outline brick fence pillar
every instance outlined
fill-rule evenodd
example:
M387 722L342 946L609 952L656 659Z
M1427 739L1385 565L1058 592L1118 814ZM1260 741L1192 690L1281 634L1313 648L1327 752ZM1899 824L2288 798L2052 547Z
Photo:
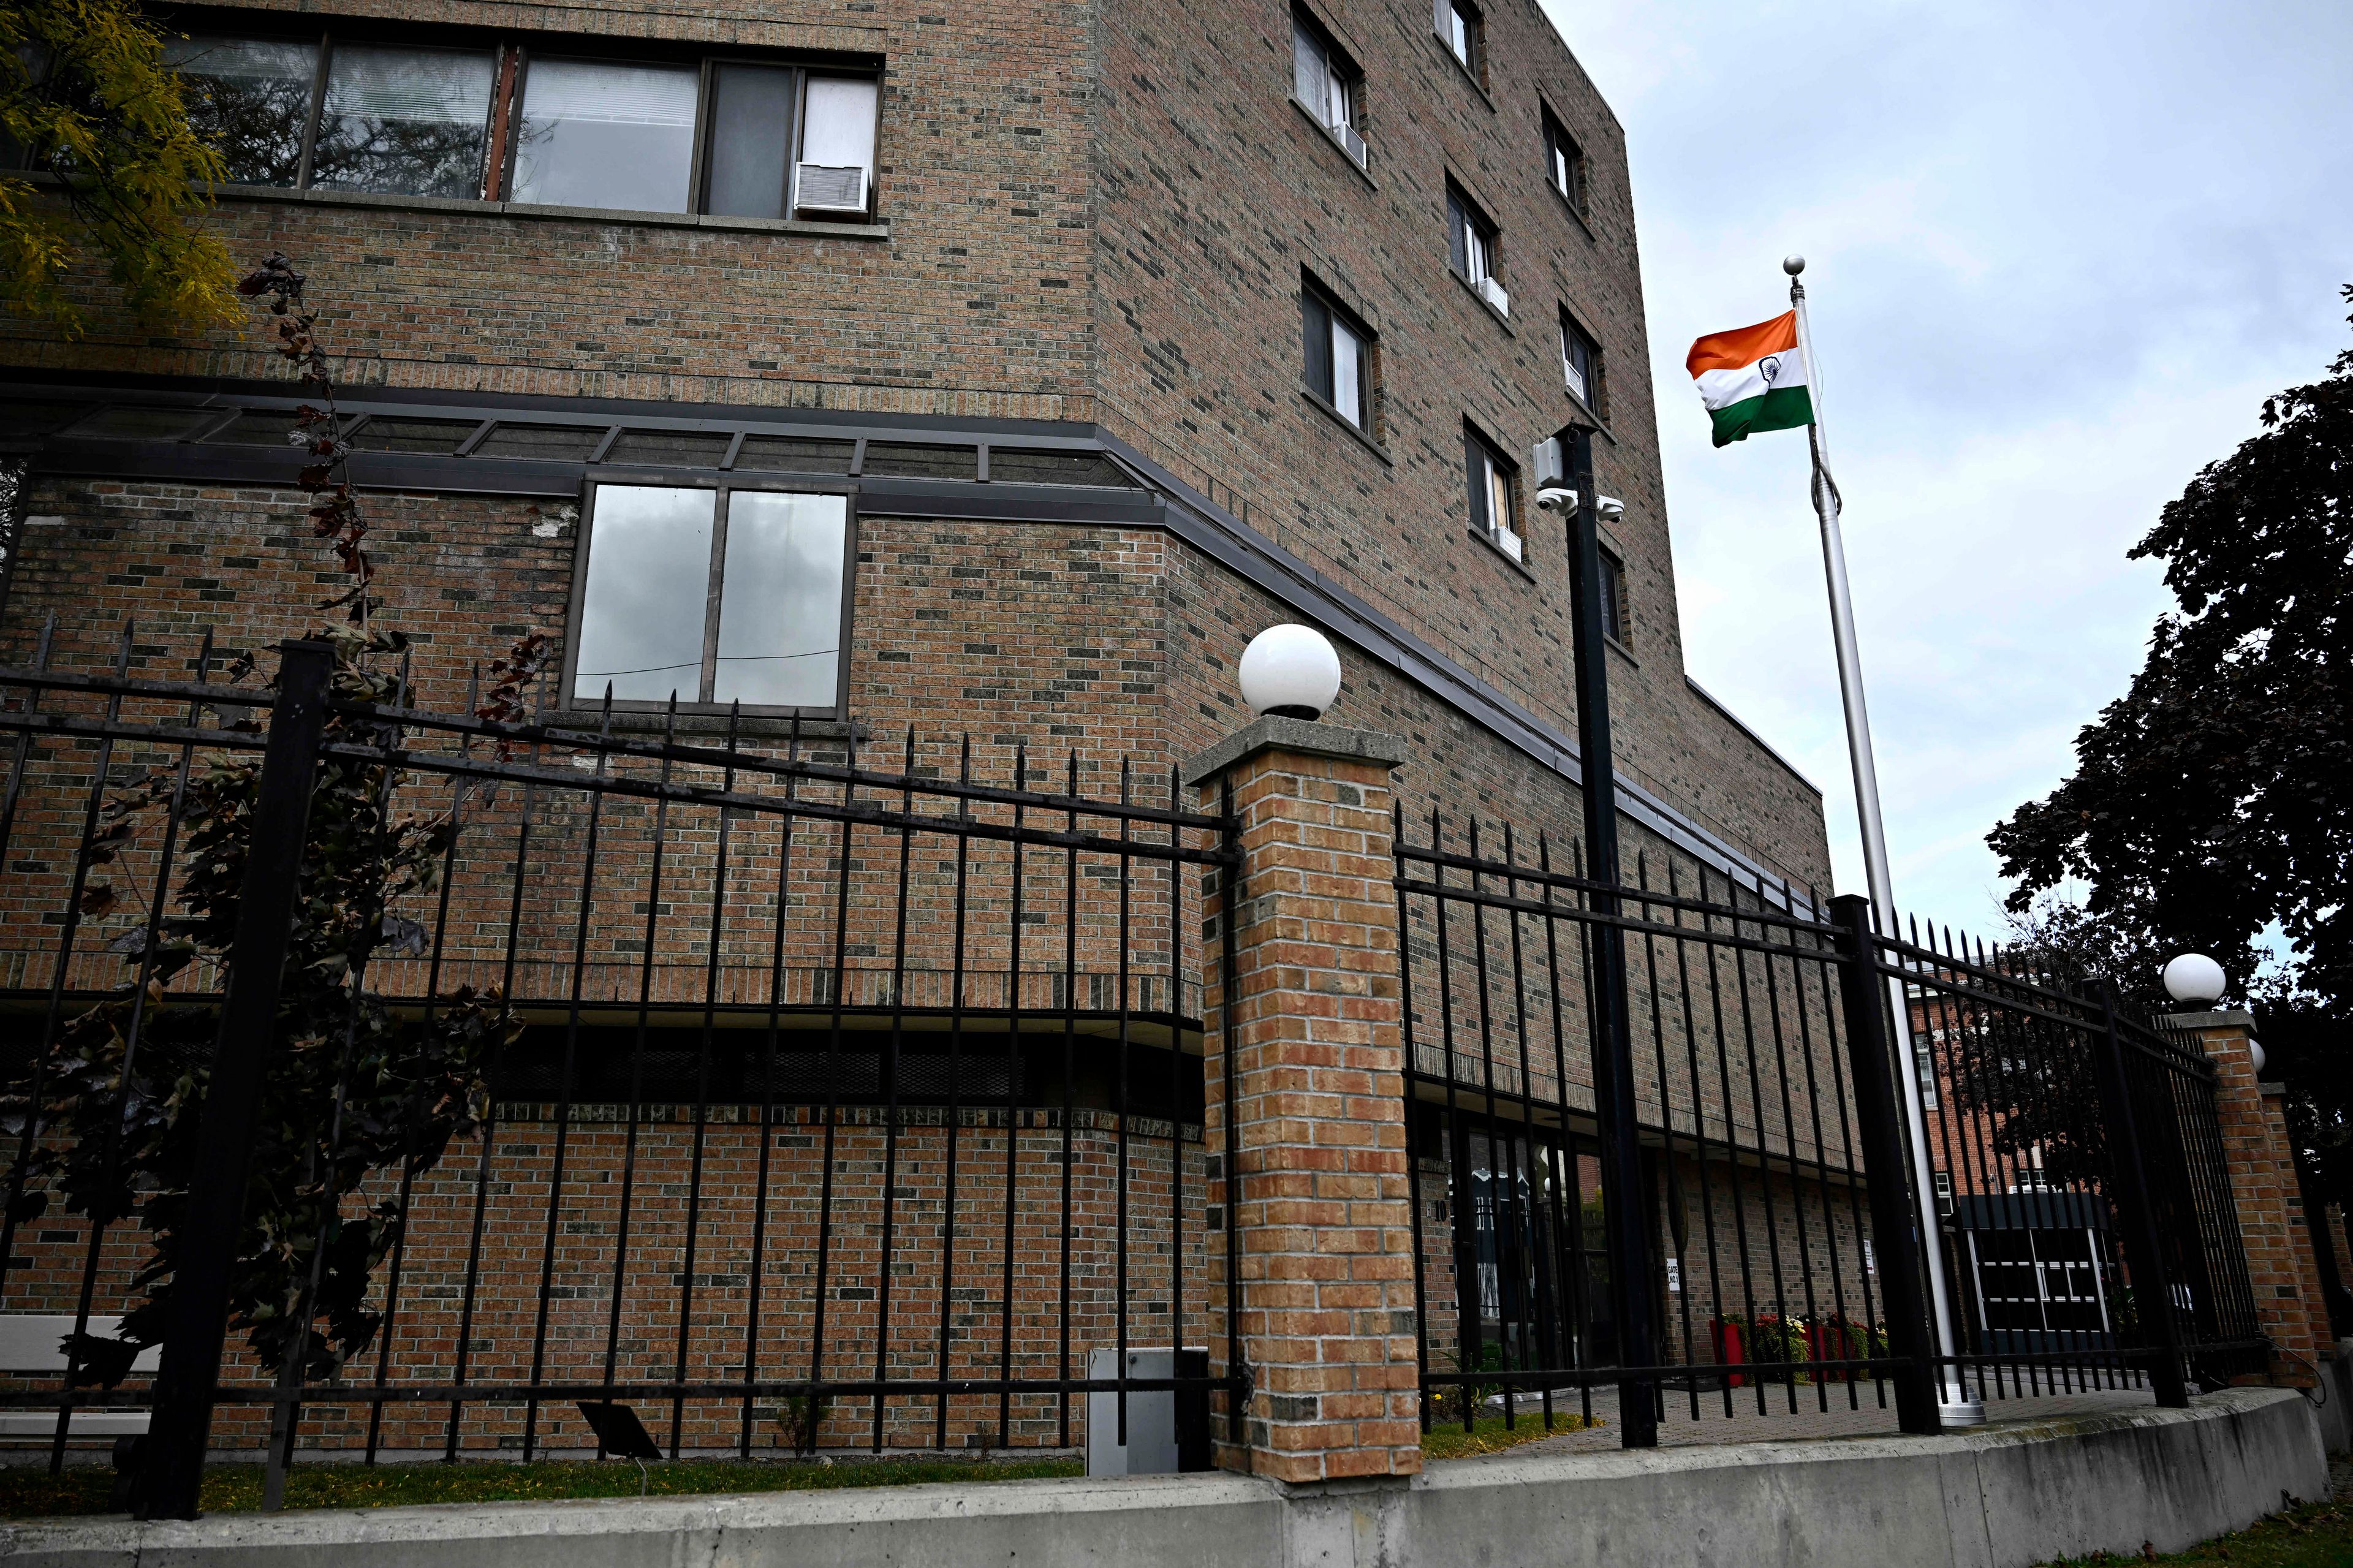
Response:
M2230 1009L2170 1016L2164 1022L2196 1034L2218 1068L2218 1102L2221 1138L2262 1330L2274 1344L2272 1375L2278 1381L2308 1383L2328 1337L2324 1308L2316 1330L2314 1308L2321 1303L2319 1277L2284 1117L2284 1086L2259 1082L2251 1053L2253 1017L2247 1011Z
M1240 1301L1231 1304L1250 1391L1242 1445L1223 1415L1212 1421L1219 1464L1294 1483L1412 1474L1420 1468L1412 1237L1389 779L1404 743L1388 736L1270 715L1187 763L1184 775L1213 810L1229 787L1244 864L1205 900L1207 1124L1213 1148L1239 1152L1211 1167L1208 1202L1235 1206ZM1224 1259L1212 1254L1212 1310L1224 1311ZM1222 1331L1212 1340L1212 1361L1223 1369L1228 1344ZM1232 973L1220 963L1231 922Z

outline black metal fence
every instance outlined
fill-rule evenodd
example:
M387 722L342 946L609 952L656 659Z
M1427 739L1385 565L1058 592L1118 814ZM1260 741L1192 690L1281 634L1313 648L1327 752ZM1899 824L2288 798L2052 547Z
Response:
M0 1235L0 1309L108 1338L148 1261L149 1232L128 1206L55 1202L76 1169L86 1191L175 1095L206 1107L184 1195L142 1180L180 1237L163 1367L100 1368L87 1348L6 1376L5 1401L53 1412L52 1461L91 1415L154 1405L155 1486L186 1494L206 1447L267 1450L275 1488L298 1449L435 1458L603 1451L587 1410L620 1402L647 1412L667 1453L1068 1451L1103 1394L1124 1436L1129 1394L1172 1390L1188 1411L1246 1384L1213 1285L1235 1282L1234 1208L1208 1202L1224 1152L1205 1141L1203 879L1241 867L1231 815L1186 809L1176 777L1074 752L1046 769L1018 745L903 737L881 752L849 728L617 732L609 713L497 723L464 704L353 700L322 644L290 644L274 686L225 679L208 648L139 650L194 679L138 677L127 628L111 666L0 670L9 772L0 807L0 1012L16 1143ZM2221 1157L2213 1068L2198 1050L2016 955L1874 932L1862 900L1820 900L1654 849L1622 881L1592 876L1575 840L1398 817L1395 850L1425 1421L1552 1413L1615 1389L1625 1441L1641 1444L1659 1416L1894 1405L1910 1429L1934 1425L1938 1377L1957 1368L1988 1397L2153 1383L2158 1397L2261 1363L2263 1350ZM314 796L431 848L352 908L322 910L301 849ZM487 1053L398 1096L372 1039L455 1040L459 1018ZM228 1333L227 1300L260 1274L279 1280L291 1342ZM239 1255L237 1209L265 1187L303 1219L268 1239L301 1268ZM349 1009L326 1026L290 1026L284 975L326 962ZM267 1100L272 1050L332 1065L307 1110ZM190 927L190 879L235 874L234 941ZM1135 1374L1129 1350L1208 1344L1235 1376L1178 1353L1165 1378ZM325 1184L368 1137L395 1149L339 1197ZM217 813L241 800L257 831L226 859ZM338 956L300 933L337 921L355 934ZM1940 1222L1924 1241L1914 1200L1926 1189Z
M1960 1367L1989 1398L2146 1384L2178 1396L2183 1378L2262 1369L2263 1352L2220 1145L2213 1068L2198 1047L2000 954L1877 936L1863 900L1820 901L1786 886L1738 881L1679 856L1638 856L1627 883L1587 877L1578 844L1399 815L1396 843L1417 1195L1424 1420L1474 1419L1482 1405L1549 1420L1562 1400L1590 1416L1597 1386L1671 1415L1912 1402L1906 1426L1934 1427L1938 1368ZM1601 1094L1612 1043L1599 994L1614 943L1624 967L1624 1058L1637 1109L1638 1181L1612 1186ZM1915 1244L1915 1161L1925 1153L1941 1215L1933 1254ZM1907 1040L1926 1112L1915 1135L1899 1089ZM1619 1202L1639 1211L1630 1237L1608 1223ZM1954 1342L1936 1336L1940 1298Z
M163 986L153 955L171 950L208 770L252 770L299 803L338 764L381 793L383 816L443 825L430 876L406 878L374 912L348 984L379 998L386 1029L430 1030L463 1005L496 1017L483 1087L443 1158L396 1160L322 1215L316 1252L371 1215L385 1247L360 1310L377 1321L325 1377L310 1345L273 1364L234 1334L222 1362L213 1447L268 1447L275 1477L301 1445L436 1458L602 1449L580 1406L632 1401L669 1453L1069 1449L1089 1392L1130 1393L1171 1388L1197 1405L1218 1385L1192 1357L1158 1380L1132 1373L1125 1350L1205 1342L1211 1269L1231 1256L1204 1200L1199 879L1236 857L1226 819L1182 808L1175 778L1073 752L1044 768L1022 748L908 736L879 754L852 730L692 743L673 732L616 734L607 719L505 724L333 696L324 646L290 644L275 689L225 683L200 654L187 680L132 677L129 629L109 674L42 668L0 673L13 753L0 829L9 1076L20 1090L0 1302L108 1333L145 1254L138 1227L62 1212L16 1224L58 1086L38 1080L78 1016L116 1001L134 1055L167 1017L205 1040L186 1066L212 1075L204 1123L223 1163L245 1157L217 1105L242 1061L248 1099L269 1039L276 977L245 931L291 913L301 814L259 802L234 949L203 952ZM80 1360L5 1396L56 1408L59 1457L77 1410L157 1404L156 1444L206 1369L174 1365L187 1326L175 1317L164 1368L100 1390ZM361 1117L349 1068L314 1125L269 1147L331 1171ZM185 1285L235 1225L185 1215L175 1312L202 1292ZM134 835L109 834L110 802L143 787L156 804ZM351 1027L281 1048L354 1052ZM289 1308L332 1335L330 1304L304 1298ZM237 1191L207 1163L194 1195Z

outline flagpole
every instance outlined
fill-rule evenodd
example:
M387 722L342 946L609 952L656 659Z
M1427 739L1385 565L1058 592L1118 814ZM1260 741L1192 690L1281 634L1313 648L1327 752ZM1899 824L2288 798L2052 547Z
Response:
M1894 936L1894 909L1885 836L1840 522L1841 499L1828 469L1823 425L1820 369L1811 341L1804 285L1798 279L1805 265L1802 256L1785 258L1813 417L1808 426L1814 507L1820 519L1837 666L1843 704L1868 890L1883 935ZM1902 980L1891 980L1894 1035L1903 1069L1898 1075L1913 1153L1916 1221L1924 1246L1939 1363L1936 1378L1941 1425L1950 1427L1979 1425L1986 1419L1982 1401L1970 1395L1957 1358L1959 1351L1940 1234L1925 1109L1905 988Z

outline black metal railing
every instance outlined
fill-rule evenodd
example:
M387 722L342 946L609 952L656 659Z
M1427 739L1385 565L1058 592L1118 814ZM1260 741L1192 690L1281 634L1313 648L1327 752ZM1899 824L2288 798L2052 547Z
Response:
M1396 837L1409 1105L1417 1160L1418 1274L1425 1421L1474 1419L1482 1404L1549 1421L1562 1398L1590 1417L1597 1387L1683 1415L1896 1405L1909 1429L1934 1427L1941 1368L1966 1368L1972 1388L1998 1397L2154 1384L2161 1399L2190 1377L2260 1368L2263 1348L2221 1158L2212 1068L2195 1045L1989 953L1978 958L1874 933L1867 904L1727 876L1656 847L1619 884L1588 877L1577 841L1398 814ZM1641 1150L1636 1249L1607 1222L1596 986L1605 938L1624 952L1627 1037ZM1915 1142L1901 1091L1905 1072L1917 1073L1926 1115L1921 1130L1941 1213L1936 1255L1957 1341L1947 1355L1935 1331L1936 1282L1915 1239ZM1629 1269L1651 1360L1627 1364L1611 1280ZM2074 1251L2031 1270L2058 1231Z
M2071 1390L2089 1367L2145 1367L2163 1395L2190 1379L2219 1383L2268 1364L2221 1142L2216 1069L2193 1037L2130 1016L2102 988L2068 974L2060 957L1979 944L1907 923L1905 937L1881 941L1881 972L1901 990L1940 1217L1943 1269L1953 1299L1957 1358L1989 1396Z
M1068 1450L1086 1420L1085 1394L1112 1394L1124 1436L1129 1394L1166 1388L1201 1405L1224 1378L1132 1376L1128 1348L1208 1342L1211 1224L1203 1141L1201 876L1238 858L1227 817L1184 808L1175 776L1073 752L1045 769L1021 746L906 737L882 750L839 726L691 744L671 732L617 734L596 716L514 724L332 697L323 645L290 644L274 689L221 681L208 650L189 657L193 680L134 677L129 629L110 671L37 666L0 672L11 768L0 816L0 944L16 1120L10 1216L45 1138L43 1074L77 1016L127 996L133 1051L160 1012L226 1020L207 1058L206 1137L236 1136L223 1102L265 1070L276 975L247 956L245 921L284 924L300 889L302 817L284 802L327 765L359 769L385 808L448 822L434 874L384 907L353 976L397 1026L431 1023L470 996L499 1018L481 1103L445 1155L380 1167L341 1205L338 1225L376 1214L396 1237L364 1303L381 1321L331 1377L295 1375L229 1333L208 1411L179 1397L211 1380L203 1325L174 1321L163 1373L99 1388L85 1367L10 1379L5 1399L57 1409L60 1458L77 1409L158 1405L153 1446L267 1450L279 1475L297 1447L442 1457L603 1449L578 1405L634 1402L670 1455L802 1449ZM168 947L188 867L187 782L264 753L234 967L209 951L157 985L151 955ZM137 1226L51 1210L0 1247L0 1310L57 1314L79 1332L122 1312L142 1258ZM162 774L144 831L108 837L109 801ZM230 1206L205 1219L216 1243L236 1237L233 1184L197 1183ZM314 1148L332 1169L346 1100ZM1090 1349L1115 1351L1110 1376L1090 1374ZM181 1267L204 1267L193 1227Z

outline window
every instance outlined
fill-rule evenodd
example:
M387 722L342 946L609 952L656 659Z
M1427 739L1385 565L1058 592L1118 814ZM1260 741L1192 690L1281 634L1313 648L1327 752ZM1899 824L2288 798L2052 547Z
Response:
M694 133L700 73L692 67L648 65L600 60L533 58L522 83L520 125L516 134L510 199L524 204L596 206L657 212L685 212L691 207Z
M1484 301L1500 313L1508 314L1508 295L1494 276L1496 229L1461 193L1449 186L1447 197L1450 237L1450 260L1453 268Z
M1467 0L1438 0L1437 25L1440 35L1455 58L1475 79L1483 81L1483 50L1482 22L1480 11Z
M1307 388L1353 426L1368 435L1372 434L1371 374L1372 341L1369 334L1311 285L1303 287L1303 304L1305 375Z
M1600 352L1597 344L1563 310L1560 321L1561 354L1565 385L1572 395L1598 416L1601 407Z
M463 47L335 36L302 40L203 35L166 41L166 59L187 79L193 121L225 153L230 183L683 214L863 220L873 211L879 87L873 77L749 61L539 56L511 41Z
M185 77L191 123L198 134L222 151L229 184L291 187L299 182L304 137L315 89L319 51L316 43L201 36L165 39L164 60Z
M1630 620L1624 571L1620 559L1606 547L1599 552L1600 571L1599 594L1603 610L1602 620L1605 633L1622 647L1630 648Z
M1361 76L1305 17L1294 16L1294 95L1301 105L1338 141L1361 166L1366 160L1366 148L1356 127Z
M570 690L574 705L600 705L609 686L616 707L662 707L675 695L681 706L742 704L746 710L839 711L849 504L843 495L776 490L599 484L594 488L582 535Z
M310 163L310 184L315 188L467 198L480 197L495 68L493 51L348 45L331 51L325 92Z
M1514 502L1514 475L1508 461L1475 432L1465 428L1465 445L1471 524L1472 531L1493 543L1515 562L1525 562L1525 549Z
M1546 178L1558 194L1581 215L1585 209L1583 153L1547 110L1543 116L1546 164Z

